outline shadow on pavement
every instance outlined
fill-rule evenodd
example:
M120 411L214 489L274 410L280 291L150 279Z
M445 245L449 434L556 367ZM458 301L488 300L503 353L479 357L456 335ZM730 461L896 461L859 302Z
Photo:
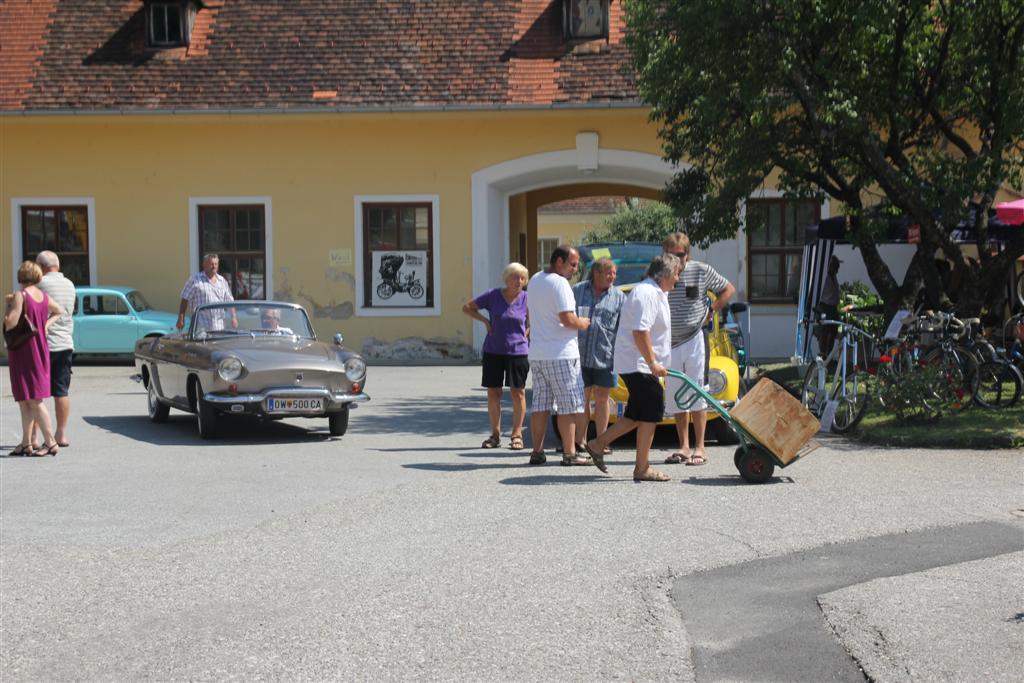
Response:
M362 432L384 434L397 432L418 434L428 436L467 432L481 432L481 440L486 437L488 430L488 419L485 401L478 396L468 396L462 397L452 397L422 396L414 398L388 399L370 403L371 410L357 410L352 413L352 424ZM371 396L373 389L367 389Z
M538 475L522 477L517 477L500 480L499 483L506 485L523 486L566 485L576 485L600 483L634 483L630 480L614 478L599 474L592 475L571 475L567 476L549 475Z
M402 467L410 469L415 469L431 471L444 471L453 472L495 469L520 468L529 466L525 458L515 462L511 462L499 464L497 463L411 463L403 464Z
M330 440L330 435L326 431L326 419L309 422L310 430L287 423L264 421L237 416L226 416L218 421L218 434L216 440L208 441L199 438L194 415L171 415L166 423L154 424L145 416L83 416L83 420L92 426L139 441L155 445L176 445L209 446L220 444L233 444L319 442ZM322 432L309 431L322 428Z
M715 487L718 486L750 486L752 485L761 486L781 484L792 484L796 483L790 476L780 476L776 475L767 481L760 484L751 484L745 481L738 475L730 475L704 478L692 476L685 478L680 477L679 482L685 484L699 486ZM672 471L666 470L670 475Z

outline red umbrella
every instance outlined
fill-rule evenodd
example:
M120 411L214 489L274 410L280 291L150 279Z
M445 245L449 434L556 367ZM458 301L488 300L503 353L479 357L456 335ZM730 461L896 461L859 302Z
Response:
M998 219L1004 223L1012 225L1024 224L1024 199L1020 199L1015 201L1001 203L996 205L996 211Z

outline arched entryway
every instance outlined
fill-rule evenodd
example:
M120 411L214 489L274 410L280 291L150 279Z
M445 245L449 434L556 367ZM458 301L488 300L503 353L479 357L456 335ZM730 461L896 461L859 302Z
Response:
M527 156L503 162L475 172L472 177L473 292L479 292L496 285L503 267L511 260L509 198L526 192L535 206L559 199L592 194L623 194L628 188L635 195L656 197L676 169L656 155L624 150L598 149L596 164L580 150L573 149ZM474 325L474 345L481 346L485 329Z

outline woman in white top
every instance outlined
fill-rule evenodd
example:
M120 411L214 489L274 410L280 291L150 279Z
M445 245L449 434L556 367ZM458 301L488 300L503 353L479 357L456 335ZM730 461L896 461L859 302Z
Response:
M623 380L629 392L629 398L622 418L597 438L587 443L587 450L600 470L607 472L603 456L604 449L617 438L635 429L637 449L633 477L635 481L668 481L670 477L649 467L649 453L657 423L662 420L665 408L664 390L659 378L666 376L671 350L671 318L667 296L678 280L682 264L676 256L667 253L654 257L647 271L647 278L633 289L622 309L615 345L614 370Z

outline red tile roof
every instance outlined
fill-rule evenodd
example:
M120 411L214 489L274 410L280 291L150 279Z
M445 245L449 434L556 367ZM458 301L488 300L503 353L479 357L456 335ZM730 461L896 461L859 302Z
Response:
M623 196L589 196L560 201L538 207L538 212L544 214L599 214L614 213L627 199Z
M142 0L4 0L0 5L0 111L53 111L261 109L286 110L475 107L525 105L636 104L638 96L623 37L622 0L611 0L609 39L574 43L562 40L560 0L205 0L198 14L189 48L154 50L145 46L145 19Z

